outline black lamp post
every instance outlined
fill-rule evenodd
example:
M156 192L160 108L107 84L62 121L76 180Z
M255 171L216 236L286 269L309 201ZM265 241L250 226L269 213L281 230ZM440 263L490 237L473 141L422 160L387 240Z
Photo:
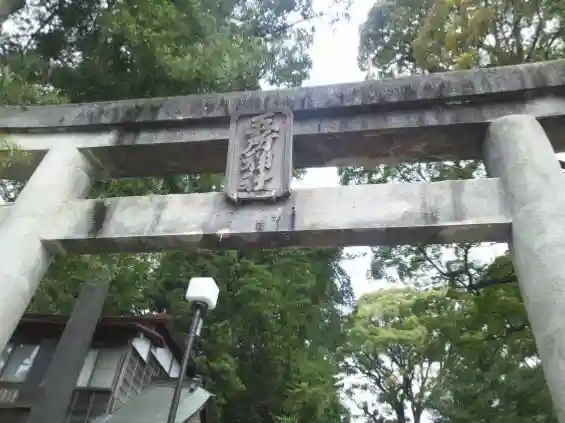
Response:
M187 342L175 388L167 420L167 423L175 423L180 402L184 381L194 342L197 337L202 318L206 311L214 309L216 306L219 293L219 289L215 282L212 278L191 278L186 294L186 299L193 304L194 312L190 329L188 333Z

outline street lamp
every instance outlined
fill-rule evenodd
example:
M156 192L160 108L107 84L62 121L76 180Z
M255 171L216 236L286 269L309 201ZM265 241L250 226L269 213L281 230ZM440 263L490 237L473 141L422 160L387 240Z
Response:
M212 310L216 307L219 294L219 289L213 278L205 277L195 277L190 280L185 297L187 301L193 304L194 310L193 318L188 335L186 348L184 353L171 404L167 420L167 423L175 423L185 376L194 341L199 332L202 316L207 310Z

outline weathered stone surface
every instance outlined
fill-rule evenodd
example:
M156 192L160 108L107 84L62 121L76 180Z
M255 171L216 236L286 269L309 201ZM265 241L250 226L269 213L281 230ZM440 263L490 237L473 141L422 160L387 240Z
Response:
M533 332L559 422L565 423L565 204L564 177L549 141L539 123L530 116L510 116L492 122L485 145L485 163L490 174L500 178L501 186L513 220L510 249L514 266L531 327Z
M179 97L129 100L114 102L66 105L60 106L0 107L0 128L33 128L86 126L138 122L164 122L226 118L235 113L261 113L275 108L288 107L297 115L304 114L333 115L337 109L353 109L357 112L364 107L404 107L406 102L445 101L469 100L489 94L510 98L518 96L522 97L530 90L545 90L553 92L556 87L563 87L565 79L565 61L551 61L504 67L453 72L423 76L415 76L377 81L271 91L241 92L222 94L208 94Z
M230 136L225 177L225 194L233 203L253 201L274 201L289 195L293 172L292 154L293 128L292 112L287 109L262 114L242 115L233 115L230 127Z
M424 108L370 112L353 115L319 117L309 116L294 119L294 142L293 161L296 168L357 165L370 165L416 160L426 161L482 158L481 144L490 121L510 114L525 113L538 117L557 151L565 150L565 134L563 130L565 111L565 99L554 96L513 102L495 102L491 104L456 104ZM139 177L208 171L221 173L225 171L228 146L229 123L208 123L201 121L188 128L144 129L134 132L114 131L112 137L103 132L83 134L77 133L25 134L12 133L9 137L11 141L34 152L36 164L45 150L61 143L70 143L100 161L111 177ZM33 167L13 166L14 177L25 178Z
M421 184L396 184L319 188L311 190L295 190L290 200L275 204L250 204L237 207L229 203L222 193L119 198L100 200L80 200L67 202L46 226L42 236L45 245L50 251L81 253L154 251L169 250L266 248L298 246L302 247L426 243L445 243L471 241L506 241L509 235L510 221L502 199L498 180L453 181Z
M49 224L50 219L63 205L66 200L83 197L87 194L93 181L93 169L90 162L75 148L63 144L51 149L24 188L15 204L9 207L0 207L0 209L10 208L9 214L0 224L0 322L0 351L4 348L26 309L52 259L52 255L42 245L40 234Z
M10 205L2 204L0 204L0 224L7 218L11 210Z

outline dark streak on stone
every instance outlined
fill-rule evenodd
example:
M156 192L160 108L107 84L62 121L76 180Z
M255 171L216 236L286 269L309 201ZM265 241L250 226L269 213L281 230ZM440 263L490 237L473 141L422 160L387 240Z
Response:
M431 224L438 224L439 222L438 210L434 206L435 201L432 199L430 199L430 196L426 188L426 185L423 185L422 188L423 192L422 193L422 213L425 217L425 221L429 222Z
M86 120L89 124L98 124L127 123L135 122L141 120L157 120L164 100L156 102L155 99L150 100L144 99L137 99L134 104L129 105L127 100L122 102L100 103L94 103L82 105L77 115L72 119L73 123L78 124Z
M460 218L465 215L464 204L465 206L464 185L462 184L451 184L451 192L452 200L451 204L453 204L453 220L461 219Z
M92 220L91 225L88 232L88 237L96 237L102 229L107 218L108 212L108 208L106 203L104 199L97 199L94 203L92 214Z
M123 129L125 128L120 128L118 131L118 135L116 136L116 140L114 145L120 146L127 145L133 145L137 142L136 141L139 136L139 131L130 131Z
M296 207L293 203L290 215L289 224L289 230L291 231L295 230L296 216Z
M153 208L155 212L151 223L149 227L148 232L151 233L155 232L155 231L159 224L161 220L163 213L166 209L167 205L167 202L162 199L164 198L159 198L156 202L156 207Z
M281 217L282 216L278 215L276 216L271 216L272 223L274 227L274 229L278 231L280 229Z

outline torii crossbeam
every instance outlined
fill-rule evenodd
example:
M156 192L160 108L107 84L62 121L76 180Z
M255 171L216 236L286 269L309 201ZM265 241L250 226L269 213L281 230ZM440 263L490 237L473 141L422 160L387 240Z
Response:
M509 242L521 289L560 422L565 423L565 203L564 179L554 152L565 150L565 60L541 63L330 86L273 91L220 94L58 106L0 108L0 130L6 132L9 140L31 153L31 165L14 165L7 176L30 179L14 205L0 207L0 349L5 345L31 299L54 254L209 249L230 248L301 247L483 241ZM484 159L490 179L430 183L335 187L288 192L288 177L293 163L295 168L445 160ZM226 171L226 193L194 194L84 200L96 179Z

